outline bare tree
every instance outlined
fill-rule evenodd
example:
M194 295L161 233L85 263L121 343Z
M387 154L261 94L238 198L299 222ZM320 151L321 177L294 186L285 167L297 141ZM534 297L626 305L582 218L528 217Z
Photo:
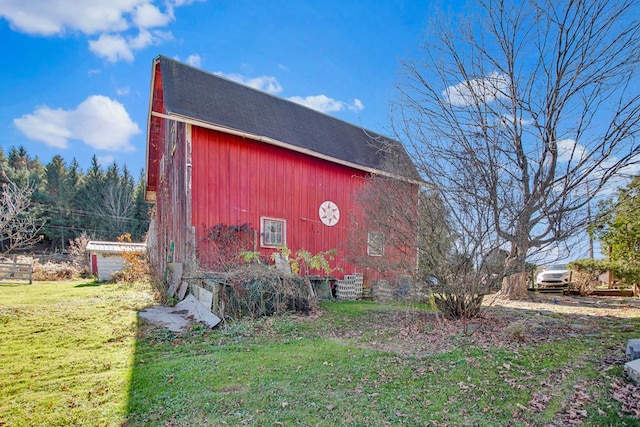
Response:
M34 190L33 186L28 183L22 186L18 185L10 179L2 171L2 179L0 201L0 251L4 254L17 250L31 247L40 240L40 234L45 222L37 217L31 210L32 207L30 197Z
M379 238L376 254L383 256L361 256L354 260L358 265L374 269L390 278L400 275L412 276L414 286L423 295L432 294L439 309L448 319L469 319L479 314L484 296L500 289L500 285L507 272L503 253L500 249L498 240L488 232L486 211L479 209L477 204L461 205L457 211L450 211L437 192L413 182L386 176L371 176L358 197L364 213L360 222L352 228L352 253L368 253L357 247L358 242L367 242L372 245L371 234Z
M135 210L134 187L134 182L132 177L125 166L121 177L117 164L114 162L108 169L100 185L101 194L101 198L96 201L98 206L96 210L96 215L102 220L102 224L109 238L113 239L126 232L129 232L134 227L133 216Z
M351 261L363 268L371 268L377 271L381 277L389 278L402 274L414 276L416 272L418 227L419 227L418 198L420 187L414 183L388 176L374 175L369 178L358 196L358 204L362 210L362 215L358 215L359 219L352 218L348 253Z
M104 185L103 190L103 198L101 202L101 208L95 213L103 220L103 225L109 234L109 238L114 238L125 231L128 231L132 225L132 218L135 206L135 201L128 187L119 183L109 182Z
M481 247L499 247L507 250L509 272L520 272L506 281L503 290L510 297L522 297L526 291L525 280L526 260L534 260L544 252L562 251L569 238L586 229L586 210L591 200L601 195L620 174L632 172L640 159L640 145L637 140L640 118L638 62L640 58L640 28L637 17L638 1L582 0L537 0L522 2L487 0L478 2L478 15L451 19L441 16L432 22L418 61L403 62L406 75L393 116L396 133L406 143L422 174L447 207L453 229L461 245L465 238L485 239Z

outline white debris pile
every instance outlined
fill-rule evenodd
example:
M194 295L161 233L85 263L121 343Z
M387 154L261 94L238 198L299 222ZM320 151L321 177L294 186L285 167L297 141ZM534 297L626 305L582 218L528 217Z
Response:
M203 323L212 328L219 324L221 319L212 313L191 294L182 301L177 304L173 307L161 306L153 306L138 313L140 317L150 322L163 324L173 332L180 333L192 323Z

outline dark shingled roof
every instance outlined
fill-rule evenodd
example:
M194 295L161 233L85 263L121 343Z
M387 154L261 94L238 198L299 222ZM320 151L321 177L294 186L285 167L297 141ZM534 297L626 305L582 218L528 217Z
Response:
M175 114L259 136L262 136L361 166L382 170L385 156L380 148L390 143L397 147L401 147L400 143L288 100L277 97L195 68L160 55L158 59L161 68L164 97L164 104L167 114ZM415 170L405 171L403 175L415 177ZM408 158L405 151L401 149L402 157Z

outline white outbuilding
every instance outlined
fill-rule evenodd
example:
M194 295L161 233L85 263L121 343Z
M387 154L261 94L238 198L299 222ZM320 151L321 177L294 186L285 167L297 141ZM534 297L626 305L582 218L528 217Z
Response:
M126 263L125 258L121 255L128 253L145 254L147 249L146 243L131 243L100 241L90 241L87 245L86 250L89 255L92 274L98 277L98 281L111 281L115 272L122 270Z

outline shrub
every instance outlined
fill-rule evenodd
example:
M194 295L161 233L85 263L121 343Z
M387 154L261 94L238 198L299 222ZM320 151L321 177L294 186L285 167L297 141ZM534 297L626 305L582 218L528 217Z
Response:
M597 270L576 270L578 271L573 271L572 276L571 288L577 291L584 296L590 295L599 285L599 277L601 273Z
M526 324L524 320L519 320L512 322L505 328L504 332L506 336L510 339L514 341L521 342L525 342L526 340L525 334L526 328Z
M234 225L218 224L206 229L206 237L202 238L199 243L199 252L198 257L200 261L200 266L207 270L219 272L232 270L240 266L245 263L241 254L253 249L254 245L254 238L255 230L247 223L239 225Z
M595 287L599 285L599 277L606 272L611 272L616 279L616 284L621 288L629 287L638 282L638 278L640 274L636 269L615 261L614 262L603 260L582 259L570 263L569 266L574 271L573 276L574 288L584 295L591 293Z
M114 282L121 283L132 283L143 280L148 278L148 266L145 260L141 259L136 259L135 262L131 262L127 261L123 269L113 274L112 278Z
M145 255L134 252L125 252L119 255L125 260L125 264L122 270L113 274L113 280L118 283L131 283L142 280L148 277L149 273L149 266ZM131 237L129 232L118 237L118 241L121 242L131 243Z
M72 279L80 274L80 272L73 264L67 263L55 263L48 261L43 264L36 261L33 265L33 272L32 279L35 281L59 281Z
M312 303L308 289L302 279L287 274L277 269L261 264L248 264L236 268L226 273L225 278L225 283L219 296L224 309L223 315L235 318L246 317L246 316L255 318L284 312L288 310L304 311L308 312Z
M481 312L484 296L499 290L505 273L505 269L502 265L494 270L483 266L477 268L470 257L456 254L444 256L433 269L433 275L424 279L424 283L429 283L433 293L435 305L443 314L445 318L452 320L467 320L477 317Z
M175 298L168 295L168 286L165 280L160 275L153 271L150 271L148 276L152 287L154 292L154 299L164 305L172 306L175 305Z

